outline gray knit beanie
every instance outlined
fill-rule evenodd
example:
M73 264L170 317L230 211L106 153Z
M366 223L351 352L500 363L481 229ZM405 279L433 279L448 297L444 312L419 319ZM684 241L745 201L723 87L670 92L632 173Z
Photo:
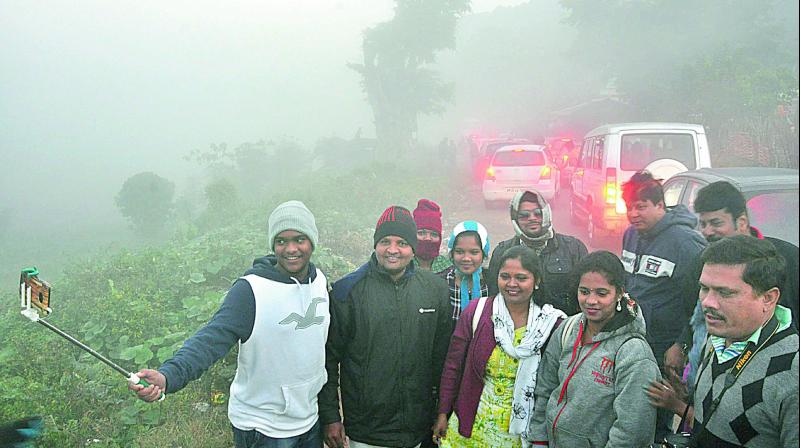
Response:
M270 215L268 221L268 240L271 250L274 250L274 240L277 235L286 230L294 230L307 236L315 249L317 247L318 239L318 232L313 214L302 202L296 200L292 200L283 203L277 206Z

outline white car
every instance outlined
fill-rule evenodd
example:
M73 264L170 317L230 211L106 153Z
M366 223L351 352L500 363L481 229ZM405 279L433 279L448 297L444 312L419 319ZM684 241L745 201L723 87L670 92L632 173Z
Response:
M710 156L705 131L702 125L678 123L622 123L602 126L591 131L585 136L576 167L571 179L572 191L570 202L570 214L573 222L585 221L589 245L596 245L598 237L602 234L621 235L628 224L625 205L621 197L621 186L637 171L646 169L657 178L665 180L678 173L694 169L710 167Z
M517 192L534 189L541 193L548 200L552 200L558 192L558 175L557 170L550 162L545 152L545 146L541 145L522 144L505 146L497 150L492 157L482 183L482 193L486 207L489 208L498 201L508 202Z

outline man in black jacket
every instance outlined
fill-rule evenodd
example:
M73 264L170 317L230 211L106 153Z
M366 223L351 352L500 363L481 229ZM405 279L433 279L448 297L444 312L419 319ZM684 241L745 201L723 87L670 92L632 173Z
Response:
M541 194L533 189L515 194L510 203L510 217L516 234L513 238L500 242L492 253L486 280L490 296L498 294L497 279L501 257L509 248L523 244L533 249L539 256L546 271L543 285L546 297L545 301L569 315L575 314L580 311L572 286L571 272L578 263L587 253L587 249L583 242L572 236L556 233L553 228L551 208Z
M332 285L331 324L326 350L326 366L328 381L319 394L320 419L324 427L325 443L331 448L342 448L348 436L350 448L369 447L416 447L425 439L433 422L433 389L438 385L452 330L448 285L444 280L429 272L415 269L411 263L417 245L416 226L410 212L405 208L394 206L388 208L379 219L374 236L375 251L369 262ZM339 410L339 387L341 391L344 426Z

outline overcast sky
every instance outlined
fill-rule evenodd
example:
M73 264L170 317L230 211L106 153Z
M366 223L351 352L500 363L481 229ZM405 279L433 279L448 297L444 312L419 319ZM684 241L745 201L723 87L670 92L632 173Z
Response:
M114 0L3 0L0 6L0 167L0 208L17 205L23 193L40 197L53 210L76 207L72 197L105 197L106 207L127 176L148 169L180 182L181 158L192 150L223 142L233 145L278 136L292 136L306 146L323 136L351 137L361 126L365 135L372 135L371 116L356 75L345 63L359 61L362 30L392 17L393 2L388 0L274 0L190 1ZM487 12L499 5L514 5L521 1L475 0L473 12ZM90 203L76 205L90 211Z

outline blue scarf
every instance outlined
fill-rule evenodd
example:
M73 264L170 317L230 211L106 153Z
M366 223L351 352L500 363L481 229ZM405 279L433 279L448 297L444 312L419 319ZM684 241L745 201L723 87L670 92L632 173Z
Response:
M462 313L470 301L481 297L481 288L480 275L482 271L482 267L479 267L472 275L472 281L473 285L471 295L469 291L467 277L462 274L462 278L460 286L460 306Z

